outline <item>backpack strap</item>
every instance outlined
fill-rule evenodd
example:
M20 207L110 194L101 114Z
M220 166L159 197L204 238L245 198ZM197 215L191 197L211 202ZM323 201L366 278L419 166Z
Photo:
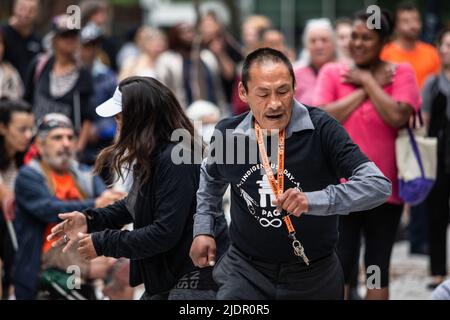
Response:
M33 80L34 84L37 84L42 74L45 67L50 59L51 55L47 53L43 53L38 56Z

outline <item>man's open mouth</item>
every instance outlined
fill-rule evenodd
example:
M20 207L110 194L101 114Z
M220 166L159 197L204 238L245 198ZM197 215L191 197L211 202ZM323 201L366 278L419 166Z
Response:
M277 120L281 118L282 118L283 114L278 114L274 115L266 115L267 118L271 120Z

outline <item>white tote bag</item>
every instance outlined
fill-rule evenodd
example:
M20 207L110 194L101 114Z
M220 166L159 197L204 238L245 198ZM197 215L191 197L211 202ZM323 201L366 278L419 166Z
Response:
M426 129L423 125L421 128L415 129L408 128L400 130L396 142L396 161L398 170L399 186L399 196L407 203L413 205L417 205L425 200L432 188L436 179L437 169L437 138L426 136Z

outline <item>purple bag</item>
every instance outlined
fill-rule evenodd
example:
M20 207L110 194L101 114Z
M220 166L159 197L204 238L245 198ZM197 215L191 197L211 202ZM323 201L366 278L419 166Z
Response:
M427 178L425 175L424 169L421 157L418 146L411 128L408 127L407 130L414 155L418 163L420 170L421 176L416 178L412 180L406 181L399 179L399 196L407 203L411 205L416 205L422 203L428 196L433 187L435 180Z

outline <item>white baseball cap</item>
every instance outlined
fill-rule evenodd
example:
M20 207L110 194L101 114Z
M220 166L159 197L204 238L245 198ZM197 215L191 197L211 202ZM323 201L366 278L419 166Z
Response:
M119 87L117 87L113 96L113 97L106 101L96 108L96 113L101 117L112 117L122 112L122 94L119 89Z

